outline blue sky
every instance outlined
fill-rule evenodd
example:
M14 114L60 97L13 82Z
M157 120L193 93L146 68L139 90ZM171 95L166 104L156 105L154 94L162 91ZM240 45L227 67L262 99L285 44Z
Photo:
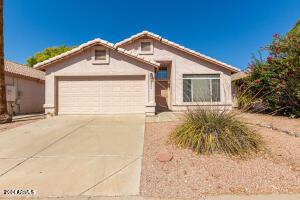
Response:
M199 0L185 0L179 1L169 0L123 0L48 0L4 0L5 59L25 63L27 58L37 52L51 46L66 45L77 45L98 37L115 43L134 34L143 30L149 30L177 43L223 61L239 68L244 69L250 61L251 55L270 42L274 33L284 34L291 28L300 17L300 0L250 0L246 1L236 0L209 0L205 1Z

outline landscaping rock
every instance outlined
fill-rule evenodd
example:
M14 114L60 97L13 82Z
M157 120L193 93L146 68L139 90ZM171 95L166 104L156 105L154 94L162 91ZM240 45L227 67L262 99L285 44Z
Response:
M156 158L158 161L163 162L168 162L172 160L173 156L173 154L169 152L161 152L163 153L159 153Z
M292 136L296 136L296 133L291 131L290 130L287 134L291 135Z
M260 123L257 125L268 128L272 128L272 125L269 123Z

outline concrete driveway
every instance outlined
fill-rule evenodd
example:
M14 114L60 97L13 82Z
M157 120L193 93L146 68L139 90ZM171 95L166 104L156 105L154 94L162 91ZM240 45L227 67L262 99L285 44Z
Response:
M122 115L118 116L60 116L43 120L7 131L0 134L0 184L1 196L3 197L3 190L11 189L34 190L37 196L44 197L74 196L83 195L94 196L103 195L107 196L138 195L139 190L145 119L144 115Z

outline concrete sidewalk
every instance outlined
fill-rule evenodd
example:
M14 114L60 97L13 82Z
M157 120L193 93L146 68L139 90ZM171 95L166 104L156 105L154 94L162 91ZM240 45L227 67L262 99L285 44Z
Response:
M212 196L194 199L197 200L299 200L300 198L300 194L271 194L269 195L228 195ZM135 200L192 200L190 199L171 199L161 198L141 197L117 197L113 198L107 197L91 197L83 200L88 200Z
M265 195L223 195L215 196L201 197L192 200L298 200L300 199L300 194L267 194ZM38 197L33 198L27 197L21 198L23 197L15 197L17 198L11 197L6 197L9 199L33 199L54 200L191 200L193 199L186 199L164 198L154 198L150 197L132 196L111 197L99 196L72 196L68 197L53 197L49 198L45 197L36 198Z

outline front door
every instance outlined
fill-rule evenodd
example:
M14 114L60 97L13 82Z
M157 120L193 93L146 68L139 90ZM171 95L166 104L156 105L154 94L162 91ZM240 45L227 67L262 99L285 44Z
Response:
M168 104L169 100L169 81L160 81L156 80L155 83L155 92L156 110L159 111L165 111L169 110Z
M156 110L157 112L168 111L170 107L170 82L171 63L170 61L166 61L164 62L160 62L161 65L160 66L158 70L156 70L155 77L155 92Z
M167 80L156 80L155 83L155 95L156 109L158 112L165 111L169 110L169 92L170 94L169 85L169 81Z

